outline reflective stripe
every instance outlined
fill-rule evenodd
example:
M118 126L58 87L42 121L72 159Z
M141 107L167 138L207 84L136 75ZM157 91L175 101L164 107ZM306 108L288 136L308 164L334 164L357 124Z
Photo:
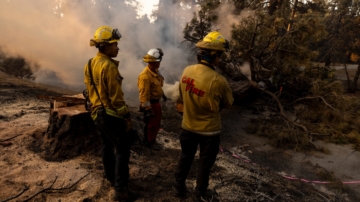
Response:
M120 118L124 118L120 115L116 112L116 111L106 108L106 114L116 117Z
M111 116L119 118L124 118L115 111L107 108L104 110L106 110L106 114L110 115ZM91 118L94 120L96 120L97 116L97 111L99 108L96 109L96 110L91 113Z
M127 106L126 105L118 109L117 110L117 115L121 116L121 117L128 113L129 112Z
M194 131L185 127L184 125L181 126L182 128L183 129L190 132L195 133L200 135L211 136L217 135L221 133L221 130L213 131Z

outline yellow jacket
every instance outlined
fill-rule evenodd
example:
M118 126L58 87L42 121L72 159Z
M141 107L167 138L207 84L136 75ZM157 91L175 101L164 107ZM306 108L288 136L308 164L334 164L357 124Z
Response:
M124 94L122 90L122 83L123 77L119 74L118 68L119 62L108 57L100 52L98 52L96 56L92 59L91 64L91 68L94 82L99 93L101 98L101 101L100 100L95 90L94 85L91 85L90 79L90 75L88 71L88 64L86 64L84 68L84 72L85 76L84 81L88 90L89 98L92 105L92 113L91 115L94 120L96 119L96 112L99 107L101 107L101 103L102 102L106 110L107 114L117 117L122 117L128 113L128 109L125 103L124 98Z
M232 90L230 88L226 79L210 67L203 64L195 64L197 65L192 65L185 68L181 77L179 87L180 97L178 102L183 103L183 113L182 128L188 131L204 135L215 135L220 133L222 128L221 123L220 112L221 108L230 108L233 102Z
M156 72L151 71L149 67L148 66L143 69L143 70L138 77L138 81L139 97L141 104L144 107L150 106L150 100L156 99L157 100L161 99L163 94L162 88L164 80L164 78L160 75L158 71Z

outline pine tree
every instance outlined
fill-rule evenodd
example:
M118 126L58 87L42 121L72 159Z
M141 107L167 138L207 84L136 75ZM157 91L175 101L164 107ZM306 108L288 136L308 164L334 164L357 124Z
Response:
M279 116L275 116L266 121L254 121L253 127L249 127L252 132L268 136L272 138L274 145L294 145L298 148L308 145L314 145L311 140L321 134L329 135L329 139L335 142L349 142L351 138L360 149L360 137L358 133L360 124L359 115L360 103L351 97L345 95L343 84L333 77L333 70L319 66L316 62L320 56L324 58L326 50L332 50L336 46L338 52L330 51L329 58L340 61L351 53L357 55L358 39L355 31L343 31L342 24L328 27L330 23L328 19L330 10L327 1L272 0L268 1L256 1L256 3L234 1L236 10L229 13L238 17L238 22L232 25L230 45L230 51L222 61L224 66L229 65L238 68L246 62L250 63L251 80L258 82L262 81L267 84L267 90L260 89L261 93L266 94L261 98L267 100L265 106L271 110L277 110ZM201 4L201 8L184 30L185 39L192 43L200 39L213 29L221 16L227 14L214 12L225 4L233 3L233 1L219 1L203 0ZM340 39L340 35L334 37L334 35L346 32L348 37ZM345 10L349 4L342 5ZM243 13L252 14L243 17ZM345 48L339 50L340 44ZM353 23L354 18L348 18ZM352 8L346 12L351 12ZM333 15L332 20L336 20ZM338 8L339 4L334 7Z
M359 51L358 47L355 42L359 40L359 21L358 23L360 3L356 1L340 0L334 0L329 2L327 14L324 18L324 23L326 26L327 32L329 33L327 38L325 39L318 45L320 54L318 58L319 62L325 62L325 66L330 66L331 63L343 64L347 74L346 64L351 63L358 63L357 54ZM355 92L357 85L357 81L360 71L358 71L353 80L352 85L351 84L350 78L348 78L348 87L347 87L350 92Z

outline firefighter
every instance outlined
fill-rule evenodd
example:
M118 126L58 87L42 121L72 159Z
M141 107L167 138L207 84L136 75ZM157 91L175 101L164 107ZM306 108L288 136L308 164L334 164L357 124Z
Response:
M222 53L227 51L228 44L226 39L216 30L207 34L204 39L196 44L198 51L197 56L198 60L198 64L187 66L184 70L180 79L179 89L180 95L177 105L178 112L183 114L182 125L181 124L182 132L180 136L181 149L181 153L175 173L175 196L183 196L187 191L185 182L199 144L200 146L199 161L198 170L194 195L196 201L206 201L209 196L210 191L208 189L210 170L214 163L219 150L221 129L221 125L220 112L222 108L230 108L233 102L232 92L226 79L221 75L215 71L215 66L220 63Z
M160 127L162 113L161 106L159 102L162 97L166 101L166 97L163 92L162 88L164 81L164 77L160 74L159 69L163 54L162 49L158 48L154 48L149 50L145 56L143 57L143 61L148 64L143 70L138 77L138 85L140 105L140 111L142 111L144 115L144 120L145 124L144 129L144 144L150 147L152 147L156 141L156 137Z
M91 105L91 116L94 121L97 131L102 143L102 159L106 177L115 189L114 201L129 200L131 197L128 188L129 171L130 143L128 131L132 128L132 123L129 111L124 99L124 94L122 88L123 78L118 69L119 62L111 58L117 57L119 49L118 46L121 36L118 30L107 26L101 26L95 32L93 39L90 39L90 46L94 46L98 49L98 53L84 67L85 76L84 81L86 85Z

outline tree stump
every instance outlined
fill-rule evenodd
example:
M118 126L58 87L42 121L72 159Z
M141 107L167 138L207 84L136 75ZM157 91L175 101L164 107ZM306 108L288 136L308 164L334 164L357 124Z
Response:
M50 100L50 111L47 130L40 135L34 135L38 137L30 146L30 149L40 154L45 160L52 161L60 161L73 158L80 155L88 154L100 156L101 152L101 140L98 135L94 124L89 112L85 108L85 99L78 95L69 97L39 96L37 97L40 99ZM139 148L138 135L139 131L142 131L143 125L142 119L139 118L139 112L134 108L130 107L129 109L133 120L133 134L134 141L137 141L137 145L133 145L135 150Z
M58 108L58 109L50 111L49 124L46 132L43 138L43 142L41 146L43 148L45 157L47 159L59 160L72 158L86 152L93 152L97 148L98 151L100 151L99 137L97 135L95 127L93 121L90 116L90 112L86 112L84 105L74 105L74 106Z
M32 146L32 149L40 152L43 158L50 161L60 161L66 159L70 159L85 153L91 153L100 154L100 139L97 134L93 121L90 116L90 112L86 111L84 104L85 103L85 99L77 97L55 97L39 96L40 99L50 99L50 111L47 130Z

